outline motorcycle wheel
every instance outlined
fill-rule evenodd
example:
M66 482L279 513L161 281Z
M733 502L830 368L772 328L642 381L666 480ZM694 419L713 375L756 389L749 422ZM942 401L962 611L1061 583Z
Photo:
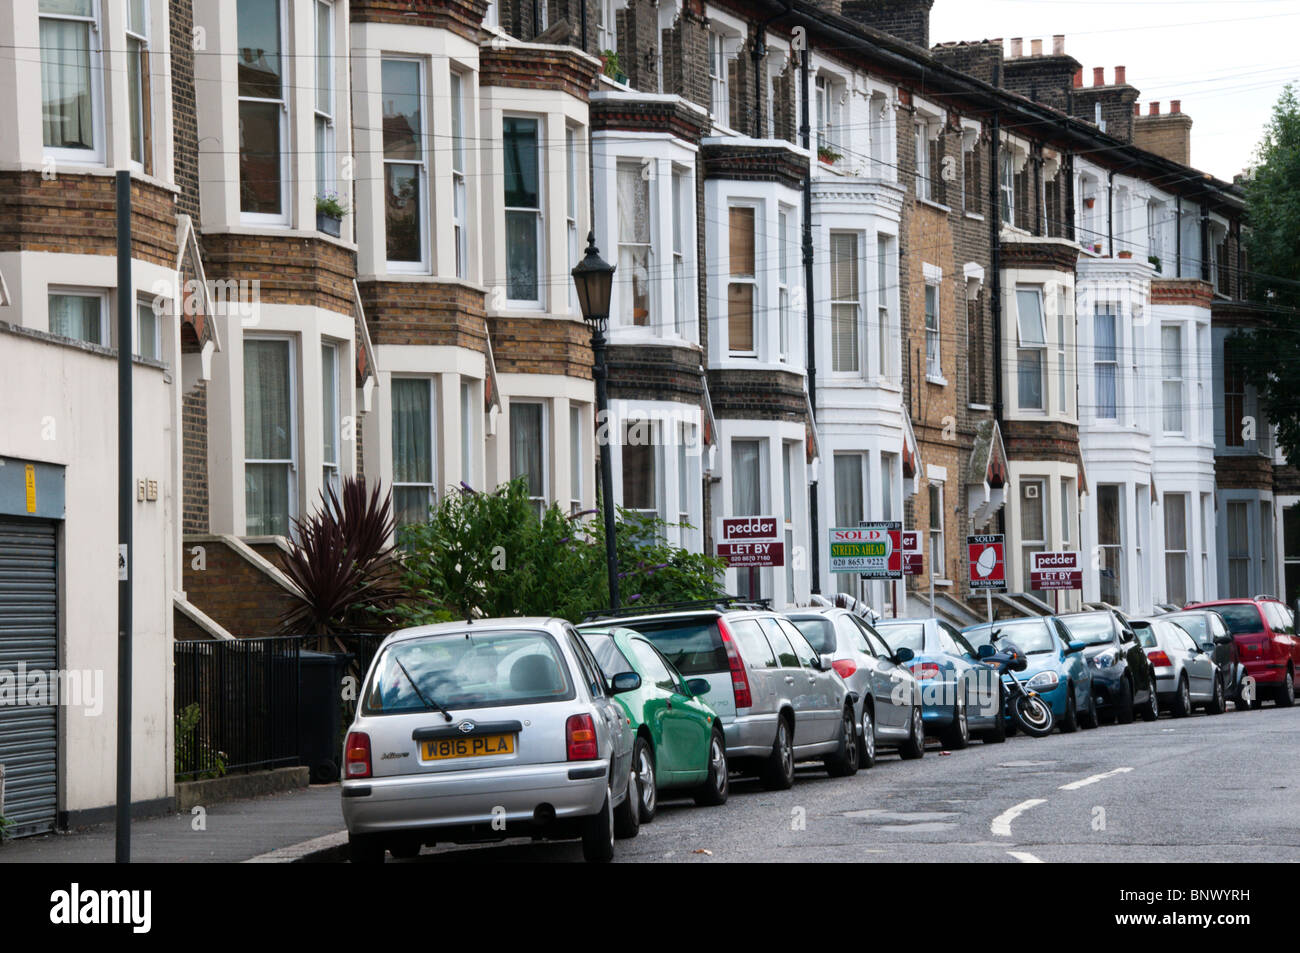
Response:
M1032 737L1043 737L1050 734L1054 725L1054 718L1051 708L1038 697L1023 695L1014 700L1012 710L1014 719L1025 732Z

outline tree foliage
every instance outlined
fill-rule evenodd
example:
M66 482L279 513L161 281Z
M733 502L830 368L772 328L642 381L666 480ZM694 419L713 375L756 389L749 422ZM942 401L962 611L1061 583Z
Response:
M1300 460L1300 391L1291 375L1300 364L1300 106L1294 86L1287 85L1274 107L1273 115L1258 149L1255 168L1244 184L1246 195L1247 226L1244 237L1250 271L1250 297L1259 307L1258 325L1231 338L1235 358L1243 363L1249 381L1257 387L1262 411L1278 428L1278 441L1290 461Z
M397 611L398 621L410 625L467 617L558 616L577 622L584 613L609 606L603 528L592 512L566 515L554 504L539 514L521 479L486 493L463 487L450 493L431 510L428 521L403 527L399 535L407 599ZM720 560L671 546L663 539L664 521L620 508L616 536L622 602L628 606L716 596L723 565Z

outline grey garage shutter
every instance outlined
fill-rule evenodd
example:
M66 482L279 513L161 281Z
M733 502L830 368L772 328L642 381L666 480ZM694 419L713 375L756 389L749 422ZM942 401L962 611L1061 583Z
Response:
M0 673L0 679L10 679L10 687L25 688L21 683L15 684L21 664L28 671L55 672L57 663L57 572L55 530L54 523L0 518ZM13 823L9 836L19 836L53 830L56 816L57 742L57 710L55 704L36 706L6 703L0 705L0 764L5 765L4 816Z

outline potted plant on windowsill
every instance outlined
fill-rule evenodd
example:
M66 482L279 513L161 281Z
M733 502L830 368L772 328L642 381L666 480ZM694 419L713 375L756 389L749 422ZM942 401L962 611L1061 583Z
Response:
M1155 255L1149 255L1148 261L1157 273L1161 272L1162 268L1162 265L1160 257Z
M1123 259L1132 259L1132 250L1122 250L1118 252L1118 258Z
M822 146L817 149L819 161L831 166L843 157L841 154L827 147Z
M316 197L317 230L338 238L341 234L341 222L343 217L348 214L348 208L341 202L337 193L331 192L326 192Z
M618 51L607 49L601 52L602 70L605 75L620 83L627 84L628 76L621 69Z

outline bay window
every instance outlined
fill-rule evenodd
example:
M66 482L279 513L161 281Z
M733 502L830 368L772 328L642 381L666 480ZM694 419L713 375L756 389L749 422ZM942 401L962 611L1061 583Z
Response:
M1220 595L1229 598L1249 598L1251 594L1250 571L1251 554L1249 521L1250 513L1250 505L1247 501L1233 500L1227 502L1227 534L1228 592Z
M541 306L541 270L542 266L539 120L532 118L506 116L503 120L505 234L507 278L507 296L510 302L534 306Z
M392 403L391 424L393 470L393 511L397 526L425 522L429 516L429 509L436 501L434 474L435 420L434 414L433 381L428 378L394 378L390 389Z
M337 492L341 490L340 467L339 367L338 348L334 343L323 342L321 346L322 392L322 458L323 462L322 487L331 487Z
M535 512L540 517L546 505L547 495L545 405L538 402L520 402L511 400L510 405L510 472L512 480L522 478Z
M832 370L838 373L860 372L860 305L858 271L858 235L850 232L837 232L830 235L830 246L832 333Z
M579 263L580 250L577 220L578 210L578 195L579 159L577 131L573 126L566 126L566 232L569 266L570 271ZM570 312L580 315L580 308L574 283L569 281Z
M1046 551L1048 538L1047 501L1046 489L1048 484L1043 480L1021 480L1020 485L1020 519L1022 582L1023 590L1035 593L1041 599L1047 594L1031 589L1031 558L1034 553Z
M728 71L729 65L726 54L724 36L711 30L708 35L708 63L712 116L715 123L724 126L731 126L730 106L728 86Z
M731 206L729 210L729 267L730 275L727 288L728 300L728 333L729 349L732 354L753 355L757 353L757 337L755 325L757 315L756 250L756 209L751 206Z
M877 235L877 340L879 371L880 377L891 382L895 380L896 372L896 362L894 358L896 348L893 342L893 324L890 307L891 295L891 276L895 276L896 285L896 272L893 267L892 240L890 236Z
M835 526L845 528L857 527L866 517L865 499L866 487L866 455L862 453L835 453L834 458L834 472ZM855 575L850 573L836 573L837 591L852 594L856 593L858 581Z
M690 325L692 299L685 259L685 251L687 244L687 209L685 204L688 184L684 172L674 169L672 175L672 281L676 332L681 337L689 339L693 338Z
M151 98L149 56L149 0L128 0L128 21L126 31L127 77L130 118L131 160L142 167L147 174L153 170L150 159L151 137Z
M1185 399L1183 361L1182 328L1177 325L1166 325L1161 327L1163 431L1167 434L1181 434L1184 430L1184 405Z
M659 475L659 450L656 439L656 428L654 422L646 420L628 421L623 426L621 454L622 462L622 504L624 508L649 516L658 516L661 494Z
M649 326L652 312L651 287L653 260L651 237L654 220L650 177L644 173L645 167L637 163L619 162L616 174L618 225L618 269L615 276L619 286L620 323L632 326Z
M468 486L475 486L475 464L479 445L478 436L478 422L481 412L481 405L477 385L470 379L462 378L460 383L461 435L461 457L462 481Z
M763 441L746 439L731 441L732 516L746 516L763 515ZM748 598L758 598L761 594L757 580L758 570L737 570L737 595Z
M790 279L790 260L789 249L792 243L789 227L790 213L786 207L781 207L778 213L777 241L778 245L778 358L783 362L789 360L791 348Z
M1187 510L1187 495L1168 493L1164 497L1166 601L1179 606L1187 602L1188 578Z
M283 338L245 338L243 349L244 391L244 450L247 534L251 536L276 535L287 536L296 507L296 386L291 340Z
M1094 366L1095 414L1098 419L1117 419L1117 382L1118 360L1116 317L1112 310L1106 309L1094 314Z
M324 195L335 190L334 157L335 129L334 56L334 9L332 0L315 0L315 41L316 45L315 78L315 112L314 116L317 195Z
M386 257L390 271L418 272L428 270L429 258L426 238L427 204L427 171L424 96L424 62L414 59L385 58L382 65L383 126L386 241Z
M1100 600L1113 605L1124 605L1123 564L1123 518L1121 488L1118 484L1103 484L1098 486L1098 568L1100 580Z
M101 49L97 0L40 0L38 9L42 98L42 124L43 144L51 155L76 161L102 161L103 108L100 61Z
M585 443L582 422L582 408L578 405L570 403L570 513L576 513L582 510L583 477L584 473L583 460L583 448Z
M1038 288L1016 288L1016 295L1019 345L1017 355L1018 381L1018 406L1022 409L1045 410L1045 379L1047 367L1045 325L1042 290Z
M284 8L282 0L237 0L239 129L241 211L250 223L287 224L289 214L288 191L287 99L283 71Z
M464 91L467 80L462 74L453 70L450 74L451 118L452 217L456 278L468 279L467 215L468 203L466 178L465 115Z

